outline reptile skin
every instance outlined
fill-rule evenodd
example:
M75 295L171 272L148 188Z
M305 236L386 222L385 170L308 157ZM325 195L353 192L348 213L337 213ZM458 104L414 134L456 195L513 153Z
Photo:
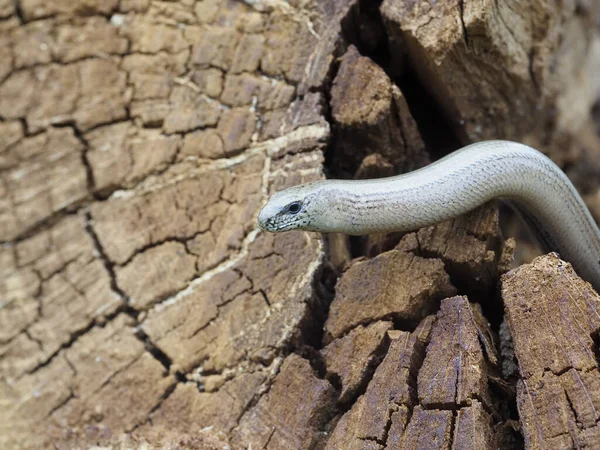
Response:
M323 232L342 232L354 235L360 235L381 232L413 230L462 215L493 199L500 198L511 204L534 231L545 250L558 252L562 258L571 262L578 274L591 283L596 290L600 290L600 230L570 180L551 160L535 149L522 144L505 141L486 141L467 146L424 168L405 174L382 179L349 181L341 180L323 180L292 187L274 194L261 211L258 218L260 227L265 231L277 232L295 229Z

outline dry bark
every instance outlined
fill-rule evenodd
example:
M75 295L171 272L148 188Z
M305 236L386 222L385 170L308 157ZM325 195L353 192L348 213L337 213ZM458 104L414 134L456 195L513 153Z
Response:
M462 144L485 139L514 139L535 145L568 169L597 218L600 213L600 121L600 4L588 1L362 1L86 0L80 1L0 0L0 303L0 448L87 448L98 444L122 448L273 449L546 448L597 447L600 386L597 361L598 295L554 255L507 274L516 242L503 239L496 204L488 204L466 216L407 234L386 234L360 239L299 233L272 235L257 230L256 213L268 196L283 187L324 177L324 171L343 177L372 178L415 169ZM502 378L497 333L503 300L519 373Z
M589 284L578 278L569 264L560 260L555 253L534 259L532 264L521 267L505 275L502 294L505 301L507 321L513 337L515 354L519 362L520 376L517 386L517 402L527 448L597 448L600 444L600 429L598 425L600 402L600 376L597 358L597 339L600 328L600 297ZM531 326L537 322L544 326Z

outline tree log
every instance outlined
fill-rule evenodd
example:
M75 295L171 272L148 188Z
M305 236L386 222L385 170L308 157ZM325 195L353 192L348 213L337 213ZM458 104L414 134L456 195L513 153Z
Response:
M512 256L527 243L504 238L497 203L490 203L462 217L419 230L355 238L299 232L271 235L257 229L256 214L269 195L285 187L326 177L371 178L414 170L461 146L485 139L512 139L535 146L560 164L580 189L596 219L600 217L600 6L594 1L356 0L296 1L0 0L0 401L0 449L68 448L325 449L595 448L600 446L598 348L600 296L554 253L517 268Z

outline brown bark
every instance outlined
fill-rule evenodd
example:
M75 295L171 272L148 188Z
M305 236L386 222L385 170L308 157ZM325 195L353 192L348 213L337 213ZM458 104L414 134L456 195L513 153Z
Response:
M516 241L502 237L497 204L489 204L463 217L410 233L353 238L302 233L271 235L257 230L256 214L268 195L284 187L333 175L369 179L415 169L460 145L485 139L512 139L535 145L568 170L596 217L600 217L600 6L590 1L395 0L261 1L59 0L0 0L0 287L0 448L85 448L97 445L156 448L238 449L595 448L599 445L600 381L597 362L600 297L554 254L509 272ZM503 303L507 321L500 329Z
M570 266L559 259L557 255L551 254L537 259L530 265L521 267L505 275L503 290L508 323L514 342L515 355L519 362L520 378L517 384L517 402L527 446L531 448L594 448L600 446L600 428L598 424L600 400L600 376L598 369L596 340L600 326L600 296L586 283L579 279ZM544 326L531 326L537 322Z

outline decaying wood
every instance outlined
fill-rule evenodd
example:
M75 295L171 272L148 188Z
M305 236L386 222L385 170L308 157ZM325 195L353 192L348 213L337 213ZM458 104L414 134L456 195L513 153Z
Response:
M453 297L443 300L437 316L428 316L413 333L395 332L386 356L378 367L365 392L339 421L326 447L330 449L374 449L419 448L425 440L429 448L469 448L477 441L477 448L492 448L495 440L492 421L496 406L489 391L490 372L495 372L496 356L486 357L481 335L490 331L480 329L481 319L474 318L481 313L464 297Z
M600 297L589 284L578 278L569 264L562 261L554 253L537 259L530 265L523 266L505 275L502 294L505 301L508 323L513 337L515 354L519 362L520 379L517 385L517 402L526 444L530 448L597 448L600 444L600 428L597 423L600 416L600 376L597 358L597 339L600 328ZM532 326L537 323L544 326Z
M587 1L364 1L88 0L82 1L0 0L0 283L0 448L86 448L91 447L232 449L593 448L599 445L600 382L597 363L598 295L554 254L508 273L516 242L502 237L497 206L493 202L463 217L410 233L353 238L302 233L267 235L256 228L256 211L271 193L290 185L323 178L325 173L351 178L374 178L416 169L461 144L486 139L512 139L535 145L568 169L596 217L600 217L600 119L600 3ZM515 361L503 361L497 349L514 345ZM508 362L516 364L517 373L501 375ZM497 338L504 303L507 325Z
M339 136L333 144L334 158L340 162L337 170L353 172L366 156L376 153L380 155L394 167L409 170L418 168L430 161L425 151L423 141L403 95L399 88L392 82L383 69L368 58L361 56L355 46L351 46L343 56L331 89L331 103L333 123Z

